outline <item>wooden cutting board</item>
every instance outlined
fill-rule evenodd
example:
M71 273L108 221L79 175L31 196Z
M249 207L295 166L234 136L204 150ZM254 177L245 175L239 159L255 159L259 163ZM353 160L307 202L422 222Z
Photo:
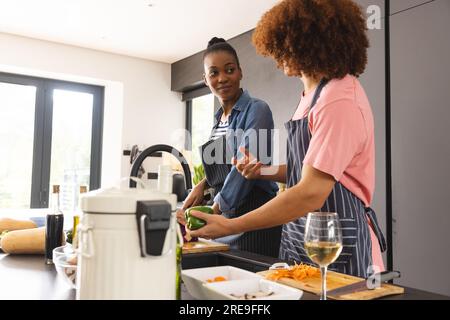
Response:
M224 244L216 242L205 240L200 240L196 242L192 242L184 243L182 249L182 254L203 253L210 252L223 251L227 251L230 249L228 244Z
M387 296L400 294L404 293L404 288L389 284L383 283L381 287L373 290L369 290L361 291L337 297L335 296L328 296L328 298L335 300L371 300ZM288 278L280 278L277 282L315 294L320 295L321 291L321 281L320 272L318 275L304 279L300 281ZM327 289L328 291L360 281L364 279L348 275L329 271L327 274ZM257 273L264 276L268 275L272 271L268 270L266 271Z

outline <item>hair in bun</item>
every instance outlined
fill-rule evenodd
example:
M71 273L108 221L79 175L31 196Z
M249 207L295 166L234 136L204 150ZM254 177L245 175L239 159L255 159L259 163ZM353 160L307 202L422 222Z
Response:
M208 48L218 43L226 43L226 40L222 38L213 37L208 43L207 48Z
M224 51L229 53L235 57L237 65L240 69L240 64L239 59L235 50L225 39L216 37L213 37L208 43L207 48L204 53L203 58L204 59L206 58L205 57L211 53L220 51Z

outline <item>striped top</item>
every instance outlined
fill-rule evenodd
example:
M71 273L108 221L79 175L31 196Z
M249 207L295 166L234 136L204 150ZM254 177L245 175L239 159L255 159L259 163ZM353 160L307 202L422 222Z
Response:
M215 140L225 135L229 127L229 123L228 120L224 121L225 122L220 121L217 127L213 129L213 131L210 140Z

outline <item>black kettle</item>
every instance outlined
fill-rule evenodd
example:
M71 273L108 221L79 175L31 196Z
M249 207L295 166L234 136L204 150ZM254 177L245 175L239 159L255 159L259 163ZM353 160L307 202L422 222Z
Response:
M183 169L184 175L185 185L179 181L182 180L182 175L178 174L174 175L173 180L173 191L177 196L177 201L179 202L184 200L187 196L188 190L192 189L191 172L187 161L183 155L176 149L171 146L170 145L159 145L155 145L143 150L135 160L132 166L130 177L137 177L138 175L139 169L146 158L158 152L166 152L171 154L177 158L181 164ZM136 188L136 182L131 179L129 184L130 188Z

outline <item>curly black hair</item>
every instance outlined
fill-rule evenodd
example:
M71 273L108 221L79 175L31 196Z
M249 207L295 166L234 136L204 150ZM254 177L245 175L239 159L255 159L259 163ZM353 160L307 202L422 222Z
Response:
M252 36L252 41L258 53L264 56L270 56L276 60L279 68L285 64L299 76L302 72L306 75L313 77L321 76L330 79L340 79L349 74L357 77L363 73L367 64L367 50L369 46L367 31L366 19L360 6L350 0L283 0L263 15L259 22Z

